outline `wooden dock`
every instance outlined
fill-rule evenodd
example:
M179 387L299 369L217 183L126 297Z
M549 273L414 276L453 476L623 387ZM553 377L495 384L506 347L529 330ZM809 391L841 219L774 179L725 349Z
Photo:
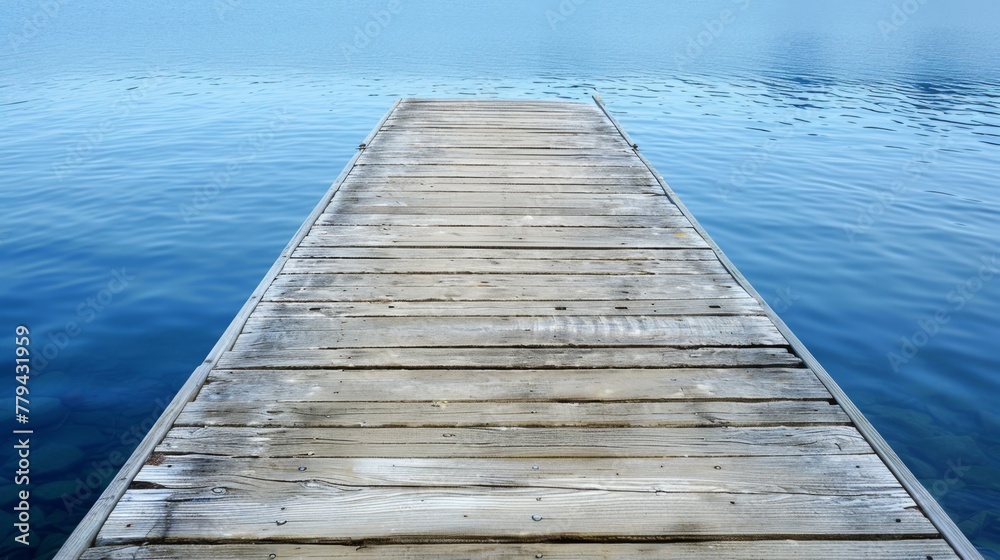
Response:
M712 242L600 103L410 100L401 100L385 116L288 246L203 365L195 373L60 553L60 558L238 558L462 559L735 558L940 559L981 557L828 376Z

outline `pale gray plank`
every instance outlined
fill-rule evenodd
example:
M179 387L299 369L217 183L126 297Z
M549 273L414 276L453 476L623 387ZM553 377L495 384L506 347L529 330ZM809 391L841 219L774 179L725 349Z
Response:
M898 489L898 483L877 456L873 453L860 455L826 455L741 457L595 458L586 461L558 458L537 458L531 459L477 458L239 458L202 455L170 455L155 464L146 464L135 480L170 489L246 488L255 479L290 486L309 482L344 487L438 487L554 488L632 492L692 492L742 494L780 494L784 493L856 496Z
M444 489L341 488L317 484L296 485L294 491L269 491L270 484L262 481L254 491L170 490L129 490L120 502L97 538L97 546L156 541L189 541L217 539L222 530L230 541L338 543L372 539L394 542L500 539L505 540L643 538L800 537L889 535L930 538L938 533L901 489L857 497L796 494L646 493L564 489L456 488Z
M345 369L357 368L378 369L406 368L417 369L458 368L528 369L609 368L768 367L800 367L801 360L785 348L731 348L719 347L680 349L661 347L637 347L625 352L618 348L585 348L547 347L535 348L487 347L483 348L360 348L323 350L305 349L264 351L229 351L220 358L218 367L232 369Z
M492 543L486 544L376 545L365 546L260 544L115 546L94 548L84 556L84 560L162 560L177 559L244 560L248 558L268 558L271 553L277 558L375 560L467 560L471 559L520 560L535 558L551 560L606 560L610 558L626 558L638 560L661 560L665 558L748 560L857 560L863 558L869 560L952 560L958 558L943 539L924 539L877 541L806 541L785 539L774 541L711 541L688 543L667 543L513 544Z
M442 400L422 403L404 402L369 402L351 403L307 402L303 403L254 400L241 401L197 401L187 404L174 426L221 426L326 428L345 427L480 427L489 426L534 427L631 427L790 426L845 425L850 423L839 406L821 401L711 402L570 403L552 402L451 402Z
M746 298L746 291L726 276L695 275L685 276L683 281L671 276L603 275L599 283L585 275L511 275L497 274L467 275L449 274L443 275L365 274L361 275L285 274L275 280L263 299L270 301L512 301L569 299L576 300L629 300Z
M598 428L557 427L403 428L260 428L238 427L174 427L157 448L158 452L170 454L199 454L262 457L515 457L530 458L553 457L684 457L759 456L837 454L852 455L870 453L871 448L855 428L846 426L821 426L817 427Z
M426 302L404 301L380 302L279 302L263 301L254 309L255 317L396 317L404 316L425 317L446 317L477 316L481 317L512 316L526 317L570 315L575 316L647 316L762 315L764 311L757 301L750 298L722 298L715 299L680 300L562 301L524 301L513 307L509 302L497 301L472 302L468 301L436 301Z
M343 214L329 214L317 223L326 226L420 226L447 227L451 226L506 227L574 227L599 228L682 228L689 227L690 223L684 218L677 216L580 216L570 215L560 216L554 215L506 214L426 215L382 214L377 213L369 214L347 213Z
M685 347L724 346L782 346L788 344L766 316L718 316L672 317L628 316L553 316L543 317L459 317L437 318L425 317L347 318L343 317L277 318L272 317L250 318L233 347L234 351L341 348L495 346L662 346Z
M213 370L198 399L210 401L242 400L328 402L363 401L520 401L524 402L557 401L591 402L596 401L748 401L790 399L801 400L831 400L830 394L810 370L792 368L650 369L502 370L491 369L399 370Z
M642 261L654 266L659 261L694 260L707 260L717 262L719 258L709 249L652 249L618 248L613 250L597 249L562 249L558 250L525 248L513 249L479 248L427 248L423 249L384 247L366 247L362 248L342 247L297 247L294 252L293 257L349 258L356 259L461 259L519 260L562 261L570 260L587 261Z
M631 260L563 260L554 255L552 259L441 258L419 258L415 259L383 258L348 259L342 258L292 258L281 270L286 274L505 274L516 273L520 274L637 275L672 274L723 274L727 272L718 261L704 260L665 260L653 261Z

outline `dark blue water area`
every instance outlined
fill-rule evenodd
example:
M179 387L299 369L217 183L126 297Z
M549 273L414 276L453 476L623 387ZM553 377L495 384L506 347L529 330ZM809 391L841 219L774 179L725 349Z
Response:
M810 2L739 0L664 2L391 2L374 0L331 7L306 1L276 5L236 0L184 0L162 3L9 0L0 7L0 264L0 353L13 373L17 324L31 331L30 416L25 426L14 419L15 376L0 384L5 409L0 552L12 558L50 558L190 374L200 364L276 257L376 122L399 96L589 100L596 92L724 250L820 361L985 556L1000 559L1000 344L1000 67L999 6L989 2L885 1ZM11 431L31 428L30 485L15 484L18 460ZM17 490L30 489L30 547L16 543Z

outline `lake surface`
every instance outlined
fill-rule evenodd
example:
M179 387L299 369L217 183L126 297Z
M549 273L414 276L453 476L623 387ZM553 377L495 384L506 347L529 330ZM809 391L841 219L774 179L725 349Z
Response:
M12 372L15 326L30 326L36 360L31 381L31 547L14 543L14 440L4 440L1 521L5 534L0 552L11 558L50 558L193 369L200 363L284 246L378 119L401 96L586 100L598 92L651 161L745 275L799 336L986 557L1000 559L1000 263L1000 4L985 1L863 0L802 2L790 0L638 1L368 1L333 7L314 2L263 3L240 0L178 0L166 3L6 0L0 7L0 235L2 351ZM12 430L16 379L1 383Z

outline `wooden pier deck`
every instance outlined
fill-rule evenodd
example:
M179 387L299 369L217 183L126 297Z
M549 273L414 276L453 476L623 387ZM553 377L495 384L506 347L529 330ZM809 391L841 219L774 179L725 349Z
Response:
M599 103L413 100L401 100L389 111L288 246L232 325L61 552L60 558L445 558L767 558L910 559L979 558L978 554L828 376L732 266Z

